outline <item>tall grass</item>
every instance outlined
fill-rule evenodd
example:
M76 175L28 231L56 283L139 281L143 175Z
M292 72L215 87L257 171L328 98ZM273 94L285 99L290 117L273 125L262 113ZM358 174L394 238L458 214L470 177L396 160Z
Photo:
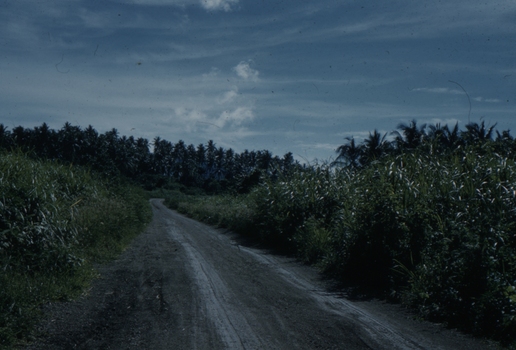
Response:
M488 335L507 342L513 341L516 333L516 168L514 161L496 153L486 146L460 148L450 154L437 157L427 152L414 152L383 158L361 169L334 169L321 167L297 172L282 181L267 182L243 199L212 199L210 205L182 204L183 211L196 212L203 206L203 214L196 216L201 219L224 214L226 203L233 206L241 200L251 212L245 213L246 227L257 227L263 240L271 244L296 253L301 259L317 265L341 278L355 281L387 292L390 296L415 307L423 317L442 322L481 335ZM215 223L227 220L218 218Z
M39 314L40 306L48 301L72 298L80 294L94 275L93 264L114 256L133 237L139 232L150 218L150 209L140 190L125 186L114 188L98 177L71 166L63 166L53 162L31 160L20 153L0 154L0 347L8 347L27 338Z
M254 223L258 220L254 217L255 211L255 204L248 196L222 195L217 196L197 195L187 195L179 191L169 191L162 194L167 206L200 221L223 228L229 229L247 236L256 236L257 228Z
M516 261L514 252L516 247L516 167L513 161L494 153L480 154L474 147L454 153L447 158L437 158L429 154L415 153L385 159L360 171L342 170L333 172L328 169L304 173L292 181L269 184L259 190L256 197L259 201L257 217L263 218L264 229L276 239L290 240L300 255L338 273L344 278L351 278L367 284L387 289L418 309L426 317L464 328L479 334L491 334L501 338L516 333L516 309L514 289L516 284Z

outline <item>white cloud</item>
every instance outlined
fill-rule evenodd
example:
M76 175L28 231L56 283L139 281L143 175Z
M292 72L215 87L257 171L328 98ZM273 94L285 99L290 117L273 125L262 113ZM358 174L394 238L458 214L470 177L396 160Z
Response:
M446 94L461 95L465 92L457 89L441 88L415 88L411 91L427 92L431 93ZM500 99L492 98L486 98L479 96L477 97L472 97L471 99L478 102L494 103L498 103L502 101Z
M129 2L137 5L154 6L170 6L183 7L190 4L194 2L194 0L133 0ZM128 1L126 0L122 0L118 2L126 3Z
M254 113L250 107L238 107L232 111L227 111L222 112L219 118L219 124L226 125L224 124L236 125L240 125L246 121L250 121L254 119Z
M227 12L231 11L232 7L231 9L232 4L236 4L240 1L238 0L200 0L203 7L208 10L222 10L226 12Z
M233 68L237 75L245 80L258 81L259 72L256 70L251 68L248 62L242 61L239 64Z
M500 99L486 98L480 97L476 97L472 99L478 102L496 103L502 102L501 101Z
M210 73L206 73L202 75L203 80L207 80L209 79L216 78L219 74L220 70L217 68L216 67L212 67L210 71Z
M237 4L240 0L131 0L131 3L139 5L150 6L173 6L183 8L187 6L196 2L201 4L200 5L207 10L222 10L228 12L232 10L232 5ZM127 2L127 0L117 0L120 2Z
M179 122L183 130L190 132L197 130L197 128L203 124L208 125L206 126L212 125L218 127L220 127L212 123L204 112L199 110L183 107L179 107L174 109L174 117L169 118L175 123Z
M443 118L432 118L428 119L423 119L417 122L421 125L424 124L431 125L435 125L439 124L444 126L445 125L451 126L452 127L456 125L454 124L460 123L460 120L453 118L441 119ZM405 119L404 123L409 123L410 121Z
M245 121L250 121L254 119L254 114L251 107L236 107L235 109L223 111L218 117L212 117L205 111L199 109L182 107L179 107L174 109L173 115L167 119L167 124L172 124L179 127L178 129L188 133L197 132L204 130L208 130L220 132L223 130L234 130L242 125Z
M237 97L238 93L238 88L235 86L230 90L224 93L221 98L218 99L218 103L221 104L223 104L231 102Z
M415 88L411 90L414 91L418 91L434 93L449 94L464 94L464 92L456 89L444 88Z
M113 16L105 12L95 11L91 11L84 8L78 9L78 15L81 19L86 27L91 28L95 28L99 29L112 27L114 21L112 20Z

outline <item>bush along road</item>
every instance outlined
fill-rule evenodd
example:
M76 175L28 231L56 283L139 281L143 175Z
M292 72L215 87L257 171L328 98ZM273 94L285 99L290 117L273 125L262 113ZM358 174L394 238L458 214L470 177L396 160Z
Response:
M315 270L288 257L275 255L247 244L230 232L215 229L180 215L166 208L159 199L151 199L154 219L145 232L136 238L128 249L114 262L99 268L100 278L95 281L88 293L76 301L49 305L45 309L48 316L39 326L39 336L27 349L466 349L470 350L495 348L494 346L433 324L417 321L400 307L373 300L361 301L349 300L330 287L330 282L322 280Z

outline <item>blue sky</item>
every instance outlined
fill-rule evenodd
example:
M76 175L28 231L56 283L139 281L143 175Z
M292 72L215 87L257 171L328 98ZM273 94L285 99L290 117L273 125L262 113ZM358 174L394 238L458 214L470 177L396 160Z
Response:
M361 139L374 129L389 133L400 123L415 119L420 123L458 123L463 128L468 121L496 124L498 130L511 129L516 137L516 4L515 0L391 1L378 0L360 1L328 0L307 1L249 0L0 0L0 122L12 129L16 126L35 127L45 122L57 130L67 121L85 128L91 123L100 133L115 127L121 134L152 139L157 136L175 142L180 139L196 145L213 139L217 145L237 151L267 149L280 156L291 150L300 161L328 160L336 155L334 151L349 135Z

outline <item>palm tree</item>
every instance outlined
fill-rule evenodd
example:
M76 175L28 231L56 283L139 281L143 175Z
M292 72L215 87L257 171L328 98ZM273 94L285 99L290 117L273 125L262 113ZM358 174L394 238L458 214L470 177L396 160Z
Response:
M127 137L124 134L118 141L117 160L118 168L123 175L133 178L137 174L137 170L136 143L133 136Z
M412 150L416 148L422 144L426 137L425 129L427 124L423 124L419 128L415 119L408 124L400 123L397 128L400 129L401 133L398 131L394 131L392 134L396 135L395 140L396 146L400 151L407 150Z
M280 168L282 173L285 174L289 174L295 163L295 161L292 152L287 152L280 161Z
M39 127L35 127L32 135L32 139L31 144L38 156L48 159L52 159L57 156L56 145L56 136L55 131L50 129L46 123L44 123Z
M154 142L153 162L156 173L160 175L169 177L172 176L176 176L177 166L177 156L175 152L175 149L171 142L163 140L159 137L155 137Z
M271 165L272 159L272 153L267 150L257 151L257 165L258 169L263 170L262 174L267 174Z
M225 159L225 150L221 147L220 147L216 150L215 155L215 179L219 181L224 179L226 171L224 167Z
M334 165L342 164L351 166L353 168L357 168L360 164L360 159L362 155L362 147L356 145L354 137L346 137L347 143L340 146L335 150L338 154L336 160L331 164Z
M447 124L445 127L445 132L443 140L445 145L449 147L450 148L454 148L461 144L462 140L457 122L454 127L450 130Z
M205 144L200 143L197 147L196 154L196 162L198 170L199 175L204 179L205 179L206 173L206 149L204 145Z
M230 180L233 179L235 172L235 155L234 151L230 148L225 151L224 160L224 165L225 175L226 179Z
M211 177L214 171L215 162L215 158L216 146L213 140L209 140L206 147L206 157L207 167L208 177Z
M0 148L7 149L11 147L12 147L12 141L11 134L4 125L0 123Z
M369 137L364 140L362 147L363 147L363 151L362 155L363 163L366 164L378 159L387 153L390 149L390 143L386 140L387 132L383 136L375 129L373 133L369 133Z
M443 136L444 136L447 125L444 125L444 126L439 123L434 124L436 125L430 125L427 127L431 130L427 133L427 137L430 139L433 139L442 140Z
M190 143L186 148L184 155L182 174L180 178L180 182L187 185L197 185L196 181L198 180L197 166L196 159L196 149L194 145Z
M69 122L66 122L62 128L57 132L57 140L59 151L59 158L64 161L78 164L82 164L82 158L83 156L82 151L84 144L84 136L82 131L80 127L71 125Z
M501 132L496 131L497 136L494 143L494 149L496 153L507 155L509 158L514 159L516 158L516 145L515 138L510 134L510 130L505 130Z
M514 139L510 134L510 130L505 130L501 132L501 135L499 131L496 131L497 137L496 136L496 141L507 141L511 142L515 140Z
M30 129L25 129L25 128L21 126L17 126L12 130L11 134L12 140L14 145L21 148L25 148L29 146L29 143L31 131Z
M254 169L255 161L254 163L255 157L255 152L253 151L249 152L247 149L235 156L236 168L237 172L239 176L246 176L250 174L251 174Z
M465 126L467 130L462 132L462 137L467 144L480 144L484 143L488 141L492 141L492 135L496 124L488 128L485 127L485 122L482 120L481 124L473 123L469 123Z
M179 140L173 147L172 154L171 153L173 163L172 174L173 177L178 180L182 177L185 165L186 157L186 146L183 140Z
M451 130L448 125L441 126L439 122L437 124L429 126L430 131L427 135L427 139L431 141L433 146L441 151L452 150L462 144L462 140L459 128L457 122Z
M152 173L151 166L151 156L149 146L149 140L139 137L136 141L135 146L135 156L137 160L137 171L139 174L148 173Z

